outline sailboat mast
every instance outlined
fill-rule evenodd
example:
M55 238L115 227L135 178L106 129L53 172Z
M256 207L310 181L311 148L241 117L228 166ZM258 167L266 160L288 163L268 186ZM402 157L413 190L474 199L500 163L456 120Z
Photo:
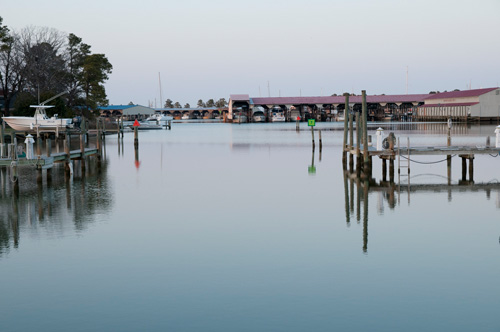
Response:
M159 82L160 96L160 105L161 109L163 107L162 98L162 91L161 82L160 71L158 74L159 78Z

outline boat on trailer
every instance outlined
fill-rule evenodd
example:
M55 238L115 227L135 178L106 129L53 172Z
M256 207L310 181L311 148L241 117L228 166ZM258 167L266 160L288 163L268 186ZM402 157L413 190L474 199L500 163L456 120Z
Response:
M35 110L34 116L30 117L22 116L13 116L3 117L3 120L13 129L17 131L41 133L46 132L54 133L58 134L60 131L64 131L69 128L73 128L73 120L70 118L58 118L57 114L51 117L46 114L46 109L54 107L55 106L42 105L31 105Z
M46 114L46 109L54 107L55 106L45 105L46 103L60 97L67 92L63 92L46 100L38 105L31 105L29 106L35 108L35 112L32 117L20 116L12 116L2 117L3 120L12 128L16 131L23 131L29 133L55 133L58 137L59 132L68 129L73 128L73 119L69 118L58 118L57 114L51 117Z

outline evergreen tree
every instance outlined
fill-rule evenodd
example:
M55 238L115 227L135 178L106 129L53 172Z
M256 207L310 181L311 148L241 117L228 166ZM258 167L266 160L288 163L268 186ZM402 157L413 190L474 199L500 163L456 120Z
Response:
M171 108L175 107L173 105L173 101L171 99L167 99L165 102L164 107L167 108Z

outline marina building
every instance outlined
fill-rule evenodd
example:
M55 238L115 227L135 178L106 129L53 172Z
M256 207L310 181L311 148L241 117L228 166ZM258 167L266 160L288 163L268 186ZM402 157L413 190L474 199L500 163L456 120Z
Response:
M424 105L419 106L416 112L416 116L420 119L425 120L442 120L450 118L455 119L459 119L466 118L470 120L474 120L489 121L500 118L500 88L487 88L479 89L447 92L430 95L424 101Z
M367 95L368 118L373 121L390 120L420 120L424 121L443 120L450 118L467 121L472 120L490 121L500 116L500 88L488 88L471 90L423 94L387 95ZM252 122L253 115L258 112L264 114L267 121L272 121L274 113L282 112L286 121L296 121L297 117L303 120L314 118L319 121L336 121L342 116L346 107L346 96L284 97L251 97L247 94L234 94L230 96L228 108L228 120L240 122L240 116L245 116L248 122ZM349 99L348 108L352 111L361 111L362 97L353 95Z

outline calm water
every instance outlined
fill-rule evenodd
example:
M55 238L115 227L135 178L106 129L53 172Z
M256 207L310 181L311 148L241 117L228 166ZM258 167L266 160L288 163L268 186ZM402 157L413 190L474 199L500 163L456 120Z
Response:
M321 123L323 149L312 154L310 133L303 123L303 131L295 132L295 124L234 125L217 123L177 123L172 130L141 132L138 161L133 148L133 133L126 134L123 145L113 136L107 136L106 159L100 172L90 164L84 177L76 162L74 178L66 180L61 169L55 170L52 184L37 187L33 172L23 169L19 197L13 198L8 171L0 174L0 331L448 331L500 331L500 286L500 158L476 155L474 180L478 186L457 186L461 177L461 159L454 157L449 179L445 163L412 164L410 180L404 169L395 184L401 183L401 191L376 188L375 183L367 193L361 182L344 175L341 162L342 124ZM384 124L387 133L393 130L403 143L409 136L412 145L446 144L446 130L443 124L393 126ZM453 144L485 145L486 136L494 136L494 126L453 127ZM374 157L373 176L377 185L381 179L381 162ZM418 162L435 162L444 159L439 157L413 157ZM369 128L372 135L379 124ZM413 189L408 194L408 181Z

